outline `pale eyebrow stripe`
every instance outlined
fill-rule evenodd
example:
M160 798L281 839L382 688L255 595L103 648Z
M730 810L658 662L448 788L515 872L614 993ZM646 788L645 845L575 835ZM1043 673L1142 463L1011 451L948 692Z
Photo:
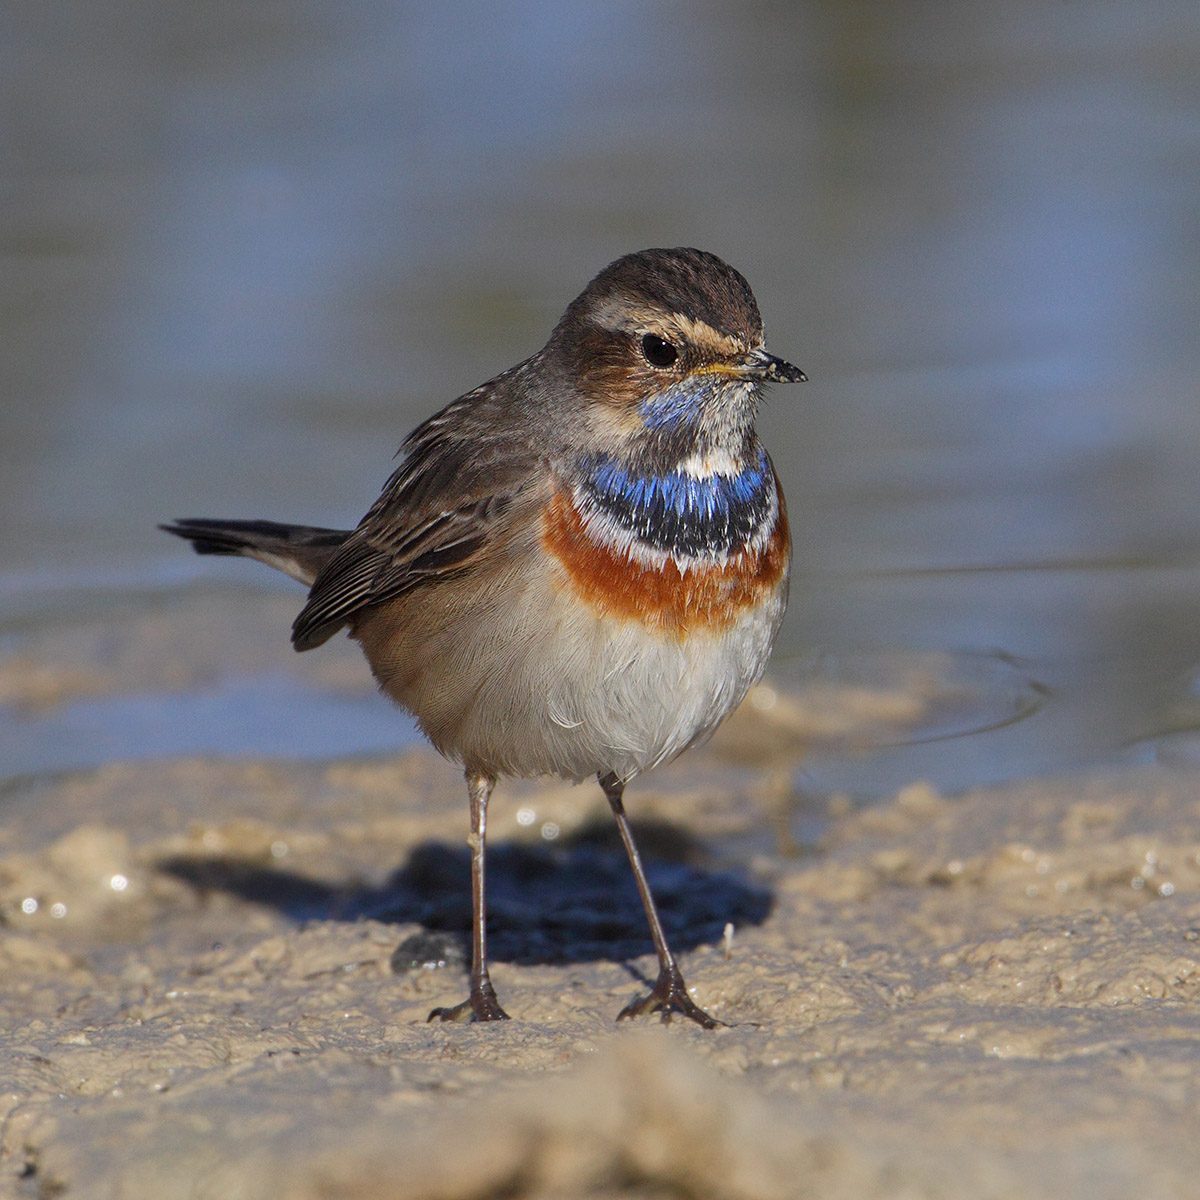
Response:
M741 339L722 333L703 321L680 314L668 314L658 309L635 305L626 298L607 298L593 309L593 316L597 324L612 332L633 332L641 330L663 334L675 333L694 345L706 348L720 355L733 357L754 348Z

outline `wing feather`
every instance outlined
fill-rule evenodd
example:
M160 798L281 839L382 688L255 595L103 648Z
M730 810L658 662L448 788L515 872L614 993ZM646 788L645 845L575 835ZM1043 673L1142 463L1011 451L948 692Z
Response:
M320 645L352 619L355 613L457 573L488 555L504 539L518 499L546 486L543 459L538 451L513 435L511 429L472 419L474 392L459 400L415 430L402 448L404 458L372 508L316 576L306 604L293 624L292 641L298 651Z

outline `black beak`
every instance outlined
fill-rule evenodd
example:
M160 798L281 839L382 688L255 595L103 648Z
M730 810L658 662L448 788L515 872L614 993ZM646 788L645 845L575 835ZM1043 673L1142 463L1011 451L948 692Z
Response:
M758 381L778 383L805 382L807 378L803 371L781 358L772 355L760 348L751 352L746 356L738 373L741 377Z

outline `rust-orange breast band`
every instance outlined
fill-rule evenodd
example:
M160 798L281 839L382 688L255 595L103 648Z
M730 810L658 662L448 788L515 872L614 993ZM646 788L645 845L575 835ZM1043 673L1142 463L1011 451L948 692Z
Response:
M693 633L718 633L730 627L741 615L772 597L787 571L790 550L787 519L781 496L775 528L764 546L731 555L723 562L690 561L685 573L669 555L661 566L637 561L628 549L600 544L590 534L570 495L561 489L552 496L543 517L542 546L561 565L570 589L593 609L605 616L635 620L658 632L683 638Z

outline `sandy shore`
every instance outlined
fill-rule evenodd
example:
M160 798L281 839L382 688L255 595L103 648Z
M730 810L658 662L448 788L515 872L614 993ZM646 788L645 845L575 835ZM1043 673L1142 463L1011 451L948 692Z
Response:
M732 761L756 728L744 725L733 737L637 784L628 796L689 984L725 1029L613 1020L654 967L634 894L596 789L529 783L505 785L493 817L496 985L514 1021L496 1026L427 1025L428 1010L465 995L460 935L466 911L463 789L455 770L424 749L389 758L305 764L169 759L15 780L6 786L0 849L0 1194L36 1197L433 1197L609 1195L723 1197L1194 1197L1200 1163L1200 771L1145 769L1039 780L946 798L918 782L871 808L830 812L819 844L781 854L767 833L787 796L782 778ZM53 704L74 686L96 690L142 677L119 647L70 679L31 643L3 674L9 702Z

